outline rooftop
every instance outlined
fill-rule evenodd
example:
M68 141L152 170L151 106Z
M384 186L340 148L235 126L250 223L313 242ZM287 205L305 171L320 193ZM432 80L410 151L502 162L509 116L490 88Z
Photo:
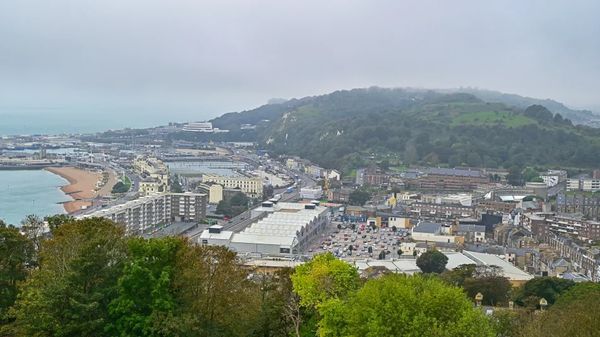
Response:
M413 232L426 233L436 234L440 232L441 230L441 224L428 222L420 222L417 226L413 228Z

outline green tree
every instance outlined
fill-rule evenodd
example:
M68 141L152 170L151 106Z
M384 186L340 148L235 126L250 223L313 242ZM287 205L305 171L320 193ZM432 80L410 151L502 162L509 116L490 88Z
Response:
M370 193L364 190L363 190L357 189L359 190L354 190L350 193L349 198L349 203L352 205L356 205L361 206L365 204L370 198L371 197Z
M13 320L8 314L8 310L14 303L17 297L18 292L17 283L24 281L28 275L28 267L32 264L34 253L33 243L25 236L21 234L17 228L11 225L7 225L0 219L0 326Z
M222 200L217 204L216 211L214 211L218 214L221 214L229 216L233 213L232 210L230 203L226 200Z
M436 250L430 250L420 255L417 259L416 263L423 273L435 273L439 274L444 272L448 259L444 254Z
M123 238L123 229L109 220L96 218L68 222L57 228L50 239L43 241L40 250L39 269L35 270L20 289L20 293L15 304L16 329L20 335L31 336L110 336L104 329L108 321L108 304L116 297L117 283L126 254L126 248Z
M32 242L36 250L39 251L42 242L46 233L46 229L44 223L42 219L36 215L31 214L26 216L21 222L21 229L25 234Z
M507 176L507 182L512 185L515 186L519 186L523 185L523 181L522 170L518 166L514 166L509 169L509 173Z
M475 309L460 288L450 286L435 278L389 274L377 279L368 280L363 287L347 299L335 298L327 301L319 308L322 318L319 324L318 332L320 337L341 336L361 336L382 337L405 336L459 336L463 337L474 336L494 336L491 325L481 311Z
M358 272L354 267L347 263L334 257L331 253L317 254L308 262L297 267L291 277L294 291L299 296L300 314L297 318L297 325L301 328L296 330L303 336L314 336L317 329L317 324L320 318L318 309L326 301L332 299L341 299L346 297L360 287L360 278Z
M331 253L317 254L308 262L297 267L291 277L294 291L301 297L301 306L316 308L325 301L332 298L343 298L360 286L360 278L357 270L349 264L336 258Z
M575 285L574 281L561 279L556 277L538 277L528 281L520 288L517 291L514 299L516 304L533 309L539 306L539 301L542 297L547 300L549 305L554 304L557 298Z
M51 232L55 230L60 226L64 224L75 220L75 218L67 214L55 214L57 215L48 216L43 219L48 222L48 225Z
M600 322L600 305L600 285L592 283L584 283L575 285L558 297L555 304L542 314L535 315L535 319L531 320L524 328L521 335L523 337L543 337L547 336L554 337L589 336L598 336L598 322Z
M169 329L162 324L165 318L173 315L176 306L171 285L178 252L185 243L177 238L167 238L146 240L139 238L129 239L128 246L129 256L122 274L118 282L118 296L109 304L109 311L112 322L107 326L112 335L125 336L164 336Z
M498 267L494 266L477 266L473 264L468 264L459 266L453 270L446 271L441 275L442 279L453 285L459 286L463 288L469 298L473 299L477 293L483 294L483 304L494 306L504 304L508 301L511 285L508 279L502 276Z
M116 194L120 193L124 193L128 192L129 188L129 186L120 181L114 185L112 189L112 193L116 193Z
M246 336L257 329L259 314L261 306L258 284L249 279L248 271L240 265L235 253L222 246L200 246L189 244L179 252L173 278L174 295L178 306L177 315L170 319L166 318L162 324L171 327L170 335L176 335L173 330L178 329L177 335L187 336L212 337L227 337Z
M174 175L170 178L171 180L170 186L171 188L171 192L178 193L182 193L183 191L183 189L180 183L179 177L178 175Z
M271 274L259 273L256 277L256 282L260 290L260 313L257 322L257 326L252 335L256 337L268 337L289 336L294 329L294 321L289 314L288 308L291 303L295 302L290 276L292 272L292 269L287 268Z

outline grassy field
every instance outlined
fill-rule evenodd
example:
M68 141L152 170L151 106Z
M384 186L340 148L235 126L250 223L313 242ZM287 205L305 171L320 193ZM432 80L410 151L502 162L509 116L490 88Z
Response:
M486 111L484 112L473 112L463 113L453 118L451 125L453 126L464 125L490 125L501 124L510 127L518 127L535 123L535 121L525 116L504 111Z

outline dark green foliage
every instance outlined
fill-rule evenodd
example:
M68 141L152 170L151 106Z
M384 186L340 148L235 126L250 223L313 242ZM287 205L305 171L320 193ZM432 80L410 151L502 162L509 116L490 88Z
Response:
M506 305L509 298L509 294L511 289L511 285L508 279L500 275L500 270L494 266L478 266L472 264L468 265L462 265L450 271L446 271L441 275L442 279L451 284L462 287L470 299L474 299L475 295L479 293L483 295L483 304L493 306L502 305Z
M555 304L542 314L537 314L522 330L520 336L525 337L548 337L598 336L599 332L598 328L600 320L600 286L596 283L589 282L575 285L558 297L558 299Z
M40 266L22 286L21 292L15 305L16 327L20 335L33 336L111 336L103 330L109 321L108 312L108 305L116 295L116 281L120 274L126 253L122 230L110 221L96 218L76 221L64 224L54 231L52 238L42 242L40 253Z
M533 309L539 307L539 302L541 298L545 298L550 306L555 303L555 302L560 296L576 284L572 281L553 277L537 277L527 282L516 292L514 300L516 304Z
M127 185L120 181L114 185L112 189L112 193L124 193L128 192L129 188Z
M140 239L131 239L128 243L128 258L118 283L118 296L109 304L109 314L113 322L106 327L113 335L124 336L159 336L164 335L159 331L169 329L162 326L164 318L172 315L176 305L174 301L172 290L173 269L178 251L183 247L184 241L174 238L148 240Z
M435 273L439 274L444 272L448 259L444 254L436 250L429 250L418 257L416 262L417 266L421 269L423 273Z
M44 220L48 222L49 229L53 232L55 230L60 226L66 223L71 222L75 220L72 216L65 214L55 214L57 215L49 216L45 217Z
M349 198L349 203L352 205L362 206L363 205L369 200L371 196L369 192L364 190L355 190L350 193Z
M18 282L24 281L28 275L28 268L32 262L34 254L34 247L32 243L26 236L22 235L16 227L6 224L0 220L0 325L8 322L12 320L8 314L8 309L13 305L18 293L17 286Z
M170 185L171 191L171 192L178 193L182 193L183 191L183 189L180 183L179 178L177 175L174 175L171 179Z
M240 214L248 209L248 204L250 199L242 192L238 192L229 199L225 199L221 201L217 204L216 213L226 215L231 217L236 216Z

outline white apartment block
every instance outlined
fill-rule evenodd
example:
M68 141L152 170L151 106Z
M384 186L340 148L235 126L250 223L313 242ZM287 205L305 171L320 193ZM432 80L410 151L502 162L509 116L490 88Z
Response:
M567 190L577 190L589 192L593 192L600 191L600 179L596 179L586 178L577 179L569 178L567 181Z
M206 194L182 193L163 193L159 194L150 195L118 205L98 210L91 213L80 216L80 218L102 217L123 225L127 235L140 235L146 230L158 224L166 224L174 222L198 222L205 218L206 208Z
M205 174L202 178L202 183L213 183L218 184L222 186L226 189L240 189L244 193L250 197L255 198L262 198L263 190L263 182L262 178L258 177L234 176L221 176L217 175Z

